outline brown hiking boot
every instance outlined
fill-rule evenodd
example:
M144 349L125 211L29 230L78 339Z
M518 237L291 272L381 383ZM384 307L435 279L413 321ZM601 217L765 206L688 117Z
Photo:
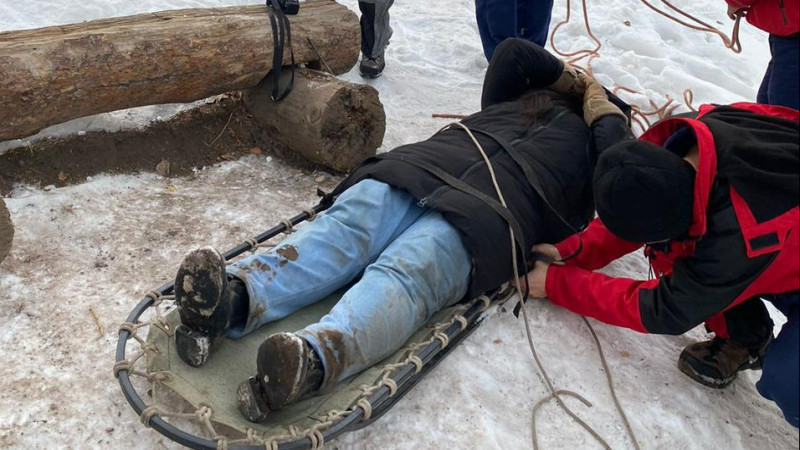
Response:
M292 333L278 333L270 336L259 347L257 362L257 375L249 378L242 383L237 392L237 403L242 415L251 422L263 422L271 411L277 411L319 390L324 379L324 371L320 358L304 339Z
M745 370L761 369L764 353L766 348L772 340L771 335L763 346L755 350L748 348L733 340L727 340L715 336L712 340L694 344L686 347L679 357L678 364L679 370L694 380L708 387L720 389L727 387L736 379L738 372Z

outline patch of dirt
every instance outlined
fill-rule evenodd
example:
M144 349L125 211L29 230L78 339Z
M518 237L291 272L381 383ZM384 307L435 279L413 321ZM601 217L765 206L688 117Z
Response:
M3 199L0 197L0 264L3 261L10 251L14 233L13 225L11 221L10 216Z
M43 139L0 155L0 195L7 195L16 183L36 185L42 188L52 184L57 187L84 182L88 176L104 173L116 174L148 171L171 177L189 175L194 168L212 165L225 160L233 160L252 153L278 156L296 167L312 170L317 167L289 150L271 137L246 110L238 93L220 97L215 101L181 113L166 121L155 122L143 128L110 133L102 131L64 137Z

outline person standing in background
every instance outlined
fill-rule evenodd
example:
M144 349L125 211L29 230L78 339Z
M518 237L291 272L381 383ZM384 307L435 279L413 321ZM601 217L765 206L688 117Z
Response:
M491 61L495 48L506 39L515 37L533 42L542 47L546 45L551 18L553 0L475 0L478 27L487 61Z
M385 65L385 49L388 44L393 32L390 23L389 10L395 0L364 0L359 2L359 8L362 14L360 19L361 33L361 44L362 58L359 68L361 76L367 78L376 78L382 75Z
M800 77L800 35L798 34L800 18L799 0L726 0L728 7L728 14L733 20L740 14L744 14L750 24L770 34L769 38L770 50L772 57L757 95L757 103L784 106L798 110L800 101L800 90L798 78Z

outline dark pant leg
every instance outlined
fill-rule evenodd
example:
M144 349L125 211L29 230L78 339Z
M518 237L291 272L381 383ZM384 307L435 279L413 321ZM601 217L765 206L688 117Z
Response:
M769 39L772 53L771 70L769 74L769 82L767 90L768 104L783 106L795 109L800 107L800 70L800 39L797 35L790 37L782 37L770 35Z
M476 0L476 15L478 27L484 51L487 61L491 61L496 48L501 42L510 37L514 37L515 21L515 0Z
M547 41L552 14L553 0L517 0L517 18L516 29L517 37L533 42L543 47L545 46Z
M374 25L375 21L375 14L376 6L374 3L370 3L359 1L359 7L361 14L360 22L361 32L361 50L363 55L371 55L375 39L375 29Z
M731 339L753 350L760 350L772 334L774 325L762 300L757 296L709 319L706 323L707 328L714 332L719 337L725 339Z
M385 49L392 37L393 31L390 25L390 17L389 10L393 4L394 0L370 0L368 1L359 1L359 8L362 14L360 21L361 31L361 46L362 54L368 58L376 58L383 57Z
M757 384L757 388L763 397L775 402L782 411L787 421L796 428L800 424L798 403L800 395L799 389L800 383L798 348L800 337L800 317L798 313L798 293L773 296L772 303L787 316L788 321L782 328L778 336L768 348L764 361L763 371L761 380Z
M761 104L769 104L769 97L768 93L772 71L773 64L773 60L770 60L764 77L758 91L756 101Z
M496 48L485 77L482 96L482 109L495 104L515 100L532 88L549 86L557 81L563 71L563 63L543 48L533 43L519 39L507 39Z

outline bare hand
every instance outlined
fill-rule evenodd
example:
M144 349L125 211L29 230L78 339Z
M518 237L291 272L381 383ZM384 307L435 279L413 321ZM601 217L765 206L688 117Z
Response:
M549 258L556 264L563 264L560 253L556 247L552 245L548 244L538 244L533 247L532 250L533 253L539 253Z
M533 270L526 275L529 289L529 297L534 298L543 298L547 297L546 288L546 284L547 272L550 266L551 265L538 261L537 261ZM522 285L524 285L524 280L520 280Z

